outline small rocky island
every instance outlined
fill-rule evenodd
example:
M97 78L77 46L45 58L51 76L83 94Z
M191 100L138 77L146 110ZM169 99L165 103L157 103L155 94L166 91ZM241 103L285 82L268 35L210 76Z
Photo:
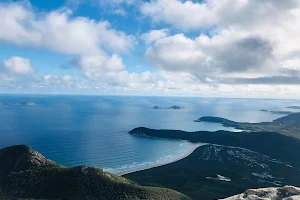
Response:
M176 110L185 109L184 107L173 105L175 106L172 106L167 108L163 108L158 106L154 106L153 109L172 109Z
M32 106L37 105L33 102L19 102L5 103L1 103L0 101L0 105L3 106Z

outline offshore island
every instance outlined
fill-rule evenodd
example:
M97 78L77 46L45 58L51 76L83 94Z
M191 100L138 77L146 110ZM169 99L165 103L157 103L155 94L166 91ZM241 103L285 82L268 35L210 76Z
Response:
M155 106L152 108L158 110L163 109L171 109L176 110L187 109L181 106L177 106L175 105L167 108L163 108L158 106Z
M33 102L20 102L6 103L1 103L0 101L0 106L32 106L37 105Z

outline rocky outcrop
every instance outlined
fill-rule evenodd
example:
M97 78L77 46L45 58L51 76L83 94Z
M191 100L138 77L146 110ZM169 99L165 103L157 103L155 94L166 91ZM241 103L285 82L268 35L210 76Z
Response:
M241 194L231 197L224 199L225 200L300 200L300 188L299 188L292 186L284 186L286 187L278 188L268 188L254 189L250 189Z

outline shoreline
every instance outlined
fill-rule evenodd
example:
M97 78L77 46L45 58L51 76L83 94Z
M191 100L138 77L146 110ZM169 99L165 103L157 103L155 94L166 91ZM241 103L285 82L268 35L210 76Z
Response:
M119 173L115 173L116 175L121 176L136 172L142 171L145 170L162 166L176 162L185 158L192 154L198 147L203 146L208 144L205 143L198 143L194 145L192 149L187 152L187 153L180 157L176 158L173 159L159 164L155 164L147 166L141 167L135 169L131 169L124 171L126 172Z

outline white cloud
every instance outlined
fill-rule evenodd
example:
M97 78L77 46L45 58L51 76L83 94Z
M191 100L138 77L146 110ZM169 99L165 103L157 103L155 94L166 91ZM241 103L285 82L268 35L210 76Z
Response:
M142 0L95 0L97 1L90 0L93 4L97 3L100 5L100 9L102 9L102 12L107 12L110 14L126 17L131 14L132 11L128 11L129 8L138 7L137 5L139 5L141 1Z
M126 16L127 14L127 12L125 10L121 8L119 8L112 10L111 13L117 15L122 16Z
M126 4L131 5L137 2L139 0L99 0L100 4L105 5L105 4L109 5L116 6L120 4Z
M19 3L11 3L9 4L0 4L0 25L1 29L0 36L0 40L23 46L47 48L57 52L72 54L77 54L84 55L92 53L98 53L106 49L113 51L124 52L128 51L134 44L134 37L126 35L124 32L114 30L107 21L97 21L83 17L72 17L72 12L67 9L62 9L43 14L39 13L34 13L30 6Z
M143 4L141 8L141 11L145 16L149 16L156 23L162 22L174 25L175 27L183 29L194 29L202 27L206 27L217 22L217 18L213 12L212 13L210 9L208 4L204 4L194 3L191 1L169 0L152 0Z
M169 34L169 30L167 29L161 29L159 30L151 30L146 33L145 33L141 35L141 39L143 39L147 45L149 45L154 42L158 40L159 39L161 39L167 37Z
M188 72L196 74L198 76L206 76L211 74L216 75L223 73L244 72L248 72L266 69L272 69L272 48L269 43L261 38L252 36L246 32L238 32L234 30L226 30L211 38L205 35L201 35L194 39L189 38L182 34L179 34L163 38L158 40L146 50L146 58L148 61L162 70Z
M0 25L1 29L0 34L0 41L4 41L12 44L26 47L45 48L56 52L74 55L76 57L71 63L80 68L90 84L80 82L74 77L70 75L63 75L47 74L40 76L31 76L21 80L13 79L17 84L24 86L40 88L53 86L55 88L59 86L71 88L75 84L82 88L93 87L92 85L105 85L109 87L133 88L140 87L144 84L148 84L150 80L153 80L153 75L149 72L135 73L131 73L127 71L120 54L128 52L135 45L135 38L123 32L113 29L108 21L98 21L83 17L73 17L71 11L67 9L61 9L43 13L34 12L29 3L10 3L8 4L0 3ZM34 71L30 64L29 60L18 58L13 58L4 62L4 66L12 72L21 74L29 73ZM133 2L116 0L115 3L120 4L132 4ZM1 80L8 80L5 74L1 75Z
M299 0L289 0L284 2L276 0L275 1L267 0L263 1L255 0L251 1L245 0L208 0L201 3L193 1L175 0L154 0L144 3L141 10L144 15L151 17L154 22L161 22L170 24L184 31L191 30L202 32L206 30L197 37L190 38L185 35L189 34L178 34L162 37L156 40L146 51L145 56L148 61L162 71L183 73L187 73L201 82L207 84L260 84L300 84L299 78L300 70L298 64L300 49L299 44L300 38L296 36L300 33L300 13Z
M97 54L99 55L89 56L82 56L77 59L76 59L73 61L75 65L79 67L85 71L91 71L89 72L100 71L109 71L120 70L124 68L125 68L121 57L120 56L115 54L110 57L105 54Z
M62 81L68 85L71 85L73 82L73 77L72 76L67 74L68 75L64 75L62 78Z
M70 73L46 74L42 75L34 74L23 76L13 75L21 69L8 70L4 64L0 77L1 84L6 83L12 87L47 88L76 90L125 91L131 91L148 94L187 95L232 96L238 95L267 96L299 96L300 72L299 46L300 18L299 0L207 0L203 1L187 0L152 0L148 1L132 0L128 1L122 0L101 0L92 2L101 5L101 11L129 17L128 8L132 9L139 8L142 14L150 18L153 22L151 30L141 35L139 39L143 40L147 48L145 54L146 60L158 70L154 72L147 71L131 72L124 64L134 62L125 60L122 56L130 51L136 44L135 37L121 31L114 29L108 21L99 21L84 17L75 17L69 9L61 9L43 13L36 12L28 3L12 3L8 4L0 3L0 42L33 48L42 48L74 56L72 63L80 69L82 74ZM33 66L29 62L13 66ZM78 6L82 1L68 0ZM134 63L134 65L143 65L146 63ZM167 24L171 26L162 27ZM136 19L129 19L138 22Z
M47 75L43 75L43 80L45 81L49 81L52 77L52 75L50 74L45 74Z
M20 57L15 56L10 58L9 58L3 61L3 65L5 69L11 73L16 74L27 74L34 73L35 71L35 70L31 65L31 63L29 59L22 58Z
M288 18L289 17L286 13L280 14L278 12L288 10L300 4L298 0L288 0L284 1L276 0L250 0L207 0L199 2L188 0L152 0L149 2L145 2L141 8L141 12L146 16L150 17L156 24L161 22L173 25L174 27L185 30L198 30L200 29L214 26L243 25L250 27L252 24L256 25L258 21L262 20L261 24L267 21L279 22L277 20L279 15L284 15Z
M103 89L107 88L114 89L120 89L120 88L128 90L137 89L142 90L150 87L153 88L155 84L156 79L154 74L147 71L139 73L133 72L129 72L126 70L121 57L115 54L110 57L103 55L98 54L94 56L82 56L74 60L73 64L83 70L85 77L95 85L96 85Z
M83 70L84 73L88 80L93 81L95 84L109 87L113 86L127 88L138 88L142 89L145 85L149 84L153 84L155 81L155 75L148 71L144 72L138 73L133 72L131 73L126 70L121 58L117 55L113 55L110 57L103 56L97 55L99 56L87 56L81 57L73 62L74 64Z

